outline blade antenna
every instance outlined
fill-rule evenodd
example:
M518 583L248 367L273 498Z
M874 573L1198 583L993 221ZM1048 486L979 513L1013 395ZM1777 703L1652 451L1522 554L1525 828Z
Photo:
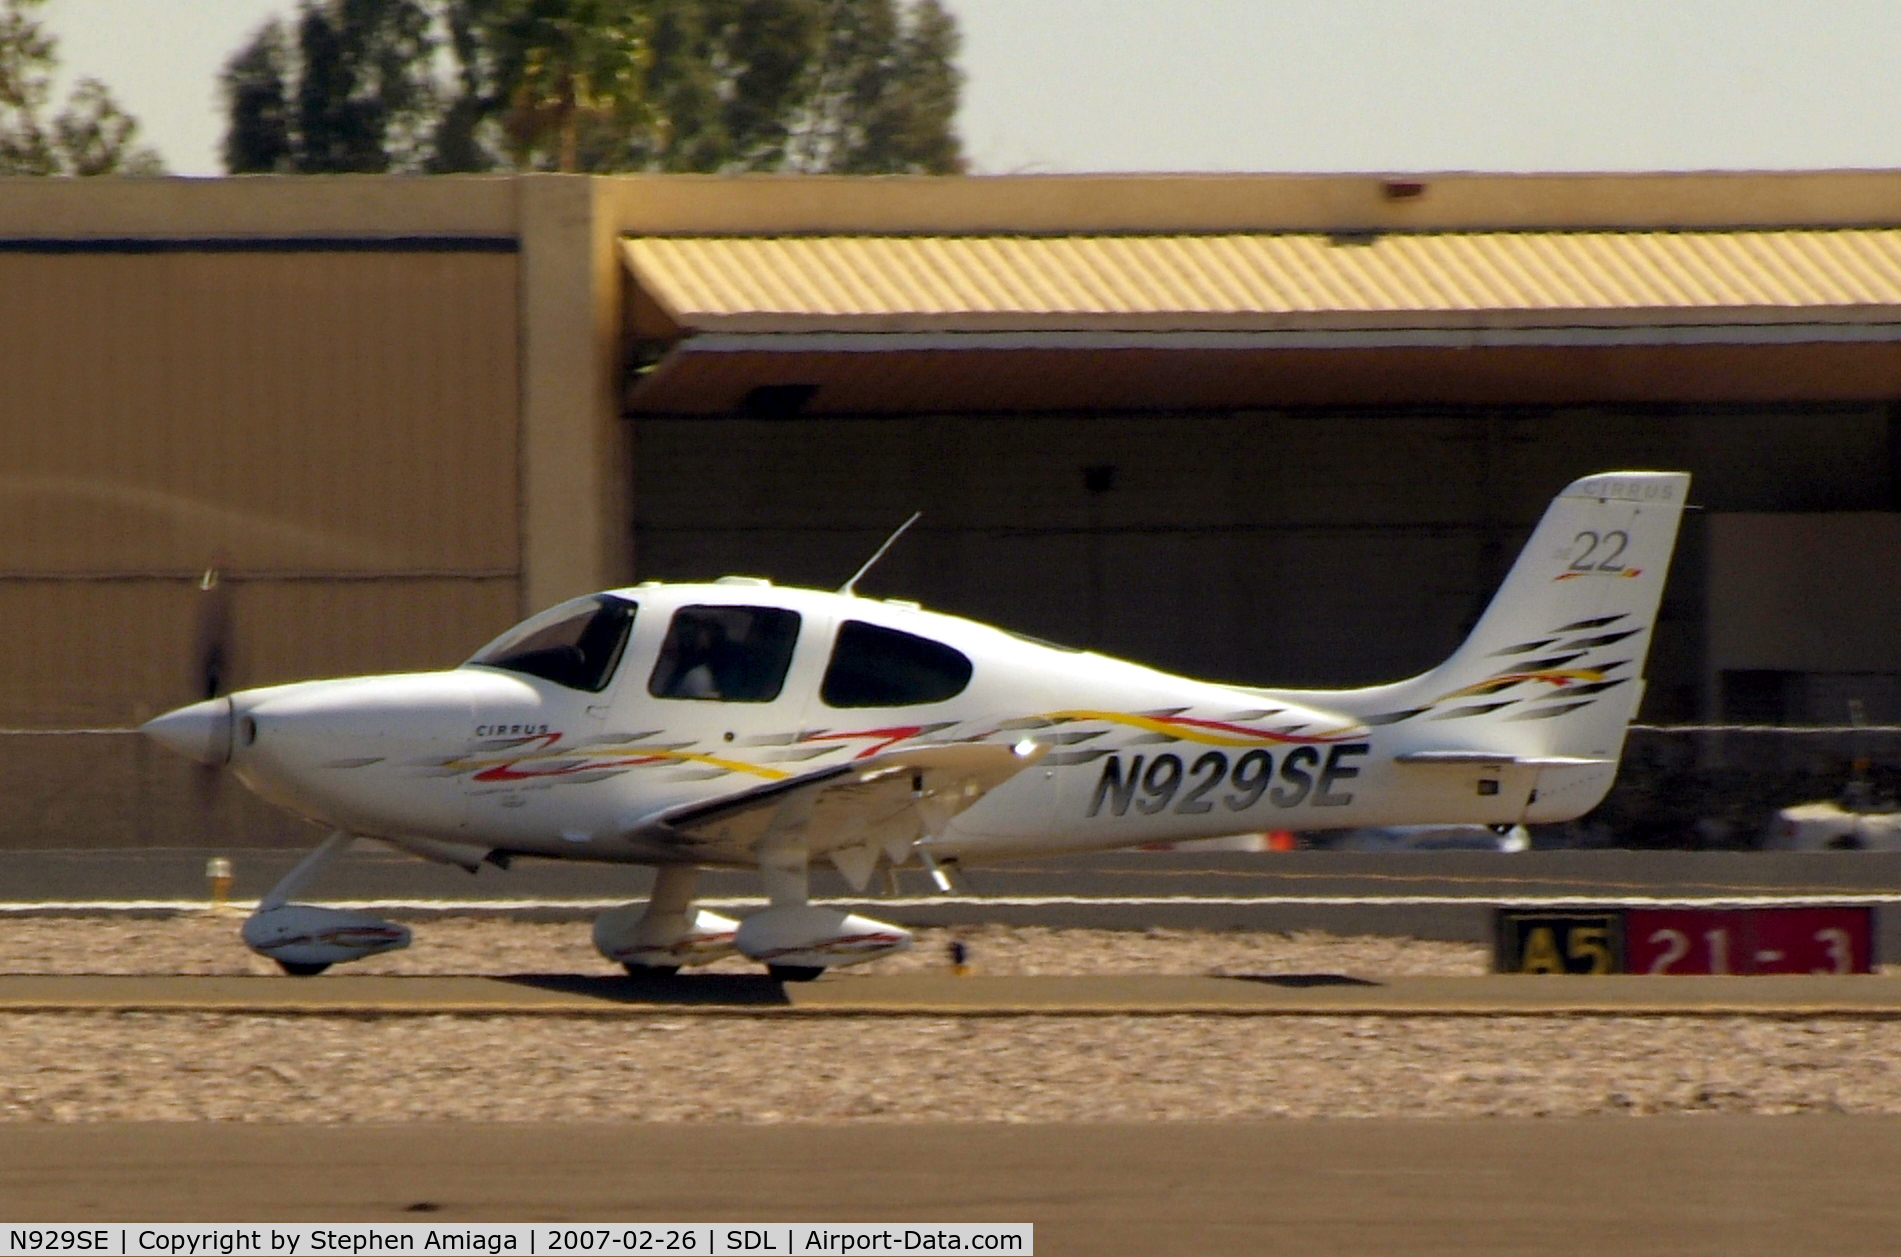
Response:
M855 596L855 586L859 580L863 578L891 547L921 516L922 512L917 511L893 532L862 566L837 592L847 596Z

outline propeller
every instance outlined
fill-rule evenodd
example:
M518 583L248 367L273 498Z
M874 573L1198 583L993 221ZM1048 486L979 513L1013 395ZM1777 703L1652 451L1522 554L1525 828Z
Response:
M231 662L232 584L227 574L215 560L203 573L198 582L199 593L193 651L193 682L199 698L210 699L221 696L227 685Z
M222 696L229 687L233 658L233 585L226 560L219 555L208 565L197 582L198 591L192 651L192 685L198 699L214 699ZM221 769L201 763L195 771L195 791L204 837L214 837L216 805L223 785Z

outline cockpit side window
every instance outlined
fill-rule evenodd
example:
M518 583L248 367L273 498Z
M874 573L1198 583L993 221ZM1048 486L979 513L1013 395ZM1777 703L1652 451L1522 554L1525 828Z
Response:
M681 607L675 614L649 682L649 691L654 697L737 702L769 702L779 696L790 665L802 618L798 613L780 608L710 605Z
M610 684L624 651L637 610L635 602L609 595L600 595L563 604L530 619L489 644L467 662L539 677L576 690L599 693Z
M822 702L834 708L910 706L946 701L965 690L974 671L970 660L960 652L942 643L901 631L856 621L846 621L840 628L821 688Z

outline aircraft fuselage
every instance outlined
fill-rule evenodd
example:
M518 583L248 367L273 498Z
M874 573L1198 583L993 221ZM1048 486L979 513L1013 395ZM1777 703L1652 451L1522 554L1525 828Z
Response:
M480 662L443 672L318 681L245 691L189 709L228 723L228 763L258 794L325 825L363 834L563 858L628 862L678 861L681 853L642 834L644 819L670 809L908 745L1037 742L1043 757L956 816L928 845L939 857L971 862L1271 829L1314 829L1426 821L1514 824L1534 815L1534 771L1502 763L1426 771L1394 762L1419 736L1257 691L1191 680L1115 659L1038 643L968 620L863 598L777 587L714 584L640 587L611 594L633 608L631 626L612 675L597 693ZM655 694L671 622L681 607L761 608L797 615L796 639L776 694L739 700ZM824 692L840 628L847 623L872 626L942 645L971 661L968 683L949 700L916 704L832 706ZM695 862L751 865L753 851L699 850Z

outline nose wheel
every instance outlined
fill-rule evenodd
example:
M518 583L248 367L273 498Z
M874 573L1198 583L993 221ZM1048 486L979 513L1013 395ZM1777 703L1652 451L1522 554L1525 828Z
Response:
M239 931L249 949L275 962L287 976L310 977L323 973L335 963L350 961L408 946L411 938L409 929L368 913L290 902L326 864L345 852L353 842L353 835L340 830L307 855L266 894Z
M649 965L626 962L622 965L630 977L637 979L659 979L670 978L677 975L681 966L677 965Z
M819 966L768 964L767 969L769 978L781 982L809 982L815 980L824 974L826 968Z

